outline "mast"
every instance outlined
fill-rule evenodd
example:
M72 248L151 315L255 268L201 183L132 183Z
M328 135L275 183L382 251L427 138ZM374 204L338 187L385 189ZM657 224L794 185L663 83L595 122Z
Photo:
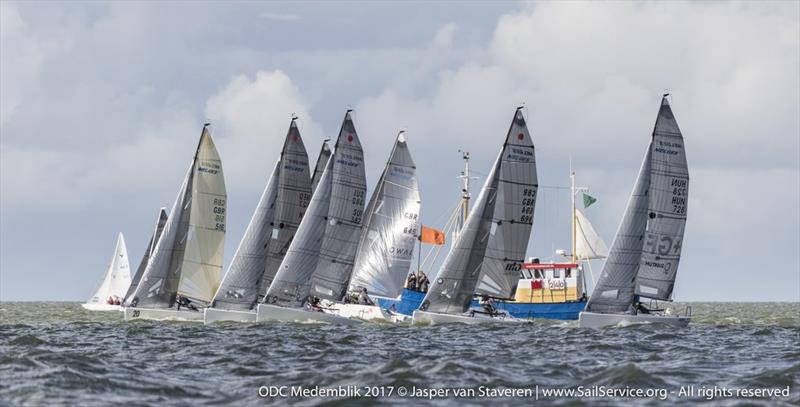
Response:
M470 152L459 150L462 154L462 158L464 162L464 170L458 178L462 178L462 199L460 215L457 232L460 232L465 223L469 213L469 202L471 197L469 189L470 187L469 162L470 158Z
M576 210L575 197L576 193L575 182L575 173L572 168L572 162L570 156L570 167L571 189L571 263L574 264L576 263Z

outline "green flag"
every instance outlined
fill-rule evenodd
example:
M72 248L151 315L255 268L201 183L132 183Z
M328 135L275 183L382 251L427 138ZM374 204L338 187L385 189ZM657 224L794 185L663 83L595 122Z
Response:
M591 205L597 201L597 199L587 194L583 193L583 200L584 208L587 208Z

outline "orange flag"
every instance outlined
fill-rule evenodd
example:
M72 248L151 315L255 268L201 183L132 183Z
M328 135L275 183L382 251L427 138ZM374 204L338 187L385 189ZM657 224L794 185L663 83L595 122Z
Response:
M420 240L424 243L432 244L437 245L445 245L445 236L443 232L439 230L427 227L422 224L421 229Z

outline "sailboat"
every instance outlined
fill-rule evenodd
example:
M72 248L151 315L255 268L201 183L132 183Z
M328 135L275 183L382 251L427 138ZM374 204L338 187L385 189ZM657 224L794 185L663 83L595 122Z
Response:
M296 122L296 117L293 117L286 135L280 156L259 201L257 207L210 307L205 309L204 323L223 321L256 322L255 308L258 302L265 294L273 279L311 199L311 183L307 153Z
M226 223L226 192L222 164L206 123L202 130L197 149L169 215L161 236L156 245L140 282L125 308L125 320L142 319L203 321L203 313L198 310L211 302L220 282Z
M405 319L404 315L393 312L374 304L358 304L358 298L362 293L368 297L383 298L395 298L400 296L410 267L419 227L420 198L415 164L410 153L404 132L402 130L398 135L388 160L366 208L361 234L346 297L337 301L322 302L324 306L337 315L365 320L377 320L391 322L398 322Z
M324 312L309 301L310 297L320 297L331 300L342 298L347 287L360 235L366 190L363 153L349 110L345 115L331 158L327 162L306 212L273 281L270 286L263 301L257 308L257 321L316 322L347 324L355 324L359 321Z
M470 213L451 250L445 259L419 309L413 312L413 323L452 323L457 322L470 324L495 321L520 321L505 312L485 312L469 308L483 274L490 276L497 289L508 290L512 272L516 276L523 262L524 250L528 243L536 195L538 189L534 147L520 106L516 111L502 148Z
M139 284L154 249L157 243L160 238L168 216L165 208L160 208L158 217L155 228L146 247L145 251L135 274L134 275L125 295L123 303L128 303Z
M125 292L131 281L129 261L123 234L119 232L116 244L114 254L108 266L104 277L101 283L93 295L86 303L82 304L82 308L93 311L114 311L122 309L120 304L124 296Z
M600 277L586 308L579 316L580 327L598 328L622 324L649 323L661 323L676 326L687 326L691 318L688 307L685 315L671 315L668 311L649 308L641 303L641 299L671 301L681 252L687 215L689 173L682 135L665 94L662 99L652 136L628 205Z

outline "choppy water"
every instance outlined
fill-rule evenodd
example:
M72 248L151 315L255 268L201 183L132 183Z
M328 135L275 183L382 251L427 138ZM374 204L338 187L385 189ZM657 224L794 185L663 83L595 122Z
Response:
M397 396L397 389L428 388L535 388L543 389L584 386L584 390L639 388L667 389L667 400L651 399L627 400L645 404L705 400L700 396L678 398L681 386L739 388L790 388L790 397L772 400L717 398L717 403L800 404L800 303L722 304L692 304L695 318L689 328L677 329L660 326L636 326L598 330L578 329L575 322L542 322L527 326L469 326L397 327L366 324L360 327L287 324L242 325L238 324L205 325L140 321L125 324L120 313L90 313L75 303L0 303L0 404L118 405L123 403L218 404L369 404L375 399L341 398L259 398L260 386L296 386L329 388L352 385L393 387L394 394L379 401L442 404L531 404L535 398L443 398L430 400ZM586 399L545 397L539 392L540 402L572 404L618 404L621 399L607 398Z

